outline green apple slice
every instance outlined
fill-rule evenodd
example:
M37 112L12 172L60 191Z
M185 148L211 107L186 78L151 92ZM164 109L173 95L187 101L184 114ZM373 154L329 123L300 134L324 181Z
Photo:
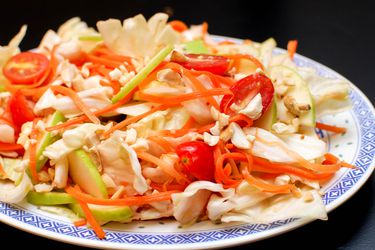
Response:
M39 141L37 147L37 153L36 157L37 161L36 165L37 171L41 171L39 170L44 166L48 159L47 157L43 156L43 153L46 147L47 147L59 139L59 135L54 135L50 132L45 132L42 137ZM60 122L64 122L66 120L63 114L59 111L55 111L49 119L47 123L47 126L52 126L56 125Z
M89 154L82 149L78 149L69 154L68 155L69 169L69 173L74 182L80 186L85 192L95 197L100 198L108 198L108 195L106 187L98 170L96 165L90 157Z
M184 44L184 50L186 53L197 54L208 54L209 52L209 51L202 39L198 39L196 40L189 41L185 43Z
M131 208L127 206L104 206L88 204L89 207L96 220L98 220L101 225L110 221L123 222L129 221L133 215L133 212ZM74 212L79 216L85 218L85 215L82 209L78 203L71 203L73 204L69 204L69 206L72 210Z
M34 191L30 191L27 196L27 201L30 203L34 205L42 205L40 206L49 205L59 205L68 204L76 202L74 198L69 194L61 192L57 192L39 193Z
M262 128L269 131L271 130L272 126L277 120L277 106L275 100L276 97L274 95L274 98L269 108L259 119L254 121L254 126L257 127Z
M311 127L315 127L315 108L314 101L311 94L307 84L299 74L295 70L283 65L279 65L270 68L269 73L272 80L275 81L279 78L288 79L288 81L293 82L294 86L290 86L285 95L291 96L295 99L297 103L302 103L310 105L311 109L305 112L298 116L300 124ZM276 97L275 100L277 108L277 119L283 121L290 120L296 117L288 112L280 97Z

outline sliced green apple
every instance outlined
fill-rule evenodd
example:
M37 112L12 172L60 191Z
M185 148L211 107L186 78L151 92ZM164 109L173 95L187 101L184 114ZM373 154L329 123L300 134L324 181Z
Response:
M277 106L275 100L276 97L274 95L274 98L269 108L259 119L254 121L254 126L268 130L268 131L271 130L272 126L277 120Z
M186 53L197 54L208 54L209 52L208 48L207 47L203 41L204 40L198 39L196 40L194 40L184 43L184 50Z
M90 194L98 198L108 198L108 195L106 187L97 168L95 164L88 153L82 149L78 149L69 154L68 153L69 169L69 173L74 182L80 186L85 192Z
M36 166L38 172L44 166L48 158L42 155L45 149L45 148L59 139L59 135L54 135L50 132L45 132L42 136L38 141L37 150L37 155L36 157L37 161ZM48 127L56 125L60 122L64 122L66 120L63 114L59 111L55 111L48 120L47 125Z
M61 192L57 192L39 193L34 191L30 191L27 196L27 201L32 204L37 205L59 205L68 204L76 202L76 200L69 194Z
M104 206L88 204L89 207L96 220L98 220L100 224L102 224L110 221L125 222L130 220L133 214L132 210L130 207L126 206L118 207L120 206ZM68 206L72 209L73 213L74 212L79 216L84 218L86 216L85 215L82 209L78 203L73 203Z
M284 96L290 96L294 98L297 103L306 104L310 105L310 110L301 113L298 116L300 124L303 125L312 127L315 126L315 108L314 101L311 94L307 84L299 74L295 70L283 65L278 65L270 68L269 73L271 78L273 82L278 81L285 80L294 85L290 86ZM277 108L277 120L287 121L292 119L296 117L296 115L291 114L287 109L284 104L282 98L276 96L275 100Z

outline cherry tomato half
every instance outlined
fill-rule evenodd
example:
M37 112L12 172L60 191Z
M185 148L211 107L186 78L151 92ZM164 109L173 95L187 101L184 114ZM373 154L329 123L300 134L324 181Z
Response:
M213 156L213 151L212 147L201 141L191 141L180 144L176 147L176 152L178 155L185 172L193 176L199 180L203 180L214 181L214 176L215 166Z
M230 88L234 95L227 95L223 97L220 106L220 111L229 114L233 112L229 107L234 103L240 106L244 102L249 103L259 92L262 98L262 103L263 107L262 112L263 113L268 109L272 101L274 93L274 88L272 82L269 78L262 74L255 73L241 79L233 85Z
M184 54L184 58L178 57L173 57L173 54L171 60L179 64L188 69L193 69L199 71L207 71L213 73L213 74L222 75L228 70L229 64L229 59L225 57L221 56L212 55L198 54Z
M17 92L13 94L9 101L9 107L14 125L20 128L25 122L32 121L35 117L35 116L25 96L19 91L17 91Z
M12 57L6 64L3 69L3 73L5 77L9 79L13 84L32 84L39 80L45 73L48 68L49 64L49 60L45 55L37 53L31 52L22 52Z

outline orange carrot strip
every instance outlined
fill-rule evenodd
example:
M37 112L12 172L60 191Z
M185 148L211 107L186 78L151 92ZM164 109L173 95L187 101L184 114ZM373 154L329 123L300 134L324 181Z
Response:
M237 114L235 115L234 115L229 118L229 122L239 122L243 121L246 122L245 128L246 127L248 127L253 125L253 120L248 117L248 116L241 114Z
M170 200L173 193L179 193L180 191L175 190L148 195L142 196L127 197L119 199L108 199L96 198L77 190L70 186L67 186L65 189L66 192L70 194L76 199L91 204L103 205L108 206L138 206L148 204L154 202Z
M115 60L112 60L100 57L90 54L86 54L87 61L89 61L93 63L98 64L104 65L111 68L115 68L119 67L122 63L119 62Z
M181 33L182 32L188 29L188 26L183 22L179 20L173 20L168 23L174 30Z
M0 175L5 176L7 175L1 163L0 165Z
M175 178L178 183L189 183L190 181L183 175L178 172L174 167L175 166L170 166L165 162L159 158L148 153L144 152L137 152L137 157L148 162L150 162L160 167L163 171L164 172L174 178Z
M346 128L343 127L339 127L326 124L318 122L316 122L316 128L318 128L324 130L325 130L336 133L345 133L347 131Z
M74 102L77 107L94 123L96 124L100 124L100 120L93 114L87 106L86 108L86 106L78 95L75 91L69 88L61 86L50 86L51 90L70 97Z
M214 88L216 89L205 90L193 92L176 96L172 96L168 97L164 96L159 96L147 94L141 91L139 93L139 98L143 100L155 103L166 104L181 104L181 102L183 102L200 98L205 97L211 97L215 95L230 95L232 94L231 90L224 88Z
M160 192L168 191L173 190L175 190L184 191L187 186L185 183L185 185L181 184L171 184L165 185L166 189L165 191L164 186L164 184L162 185L155 183L151 183L150 186L154 189L155 189Z
M203 22L202 25L202 36L203 38L207 35L208 31L208 23L207 22Z
M82 115L82 116L71 119L64 123L49 127L46 128L46 131L51 132L49 131L59 130L68 127L72 126L72 125L81 123L90 119L85 115ZM129 101L133 95L134 91L130 93L121 100L118 102L114 104L112 104L100 110L95 111L93 115L99 116L110 112L118 108Z
M104 239L105 237L105 232L95 218L87 204L87 202L75 197L78 201L82 209L87 221L90 225L99 239ZM78 186L75 189L79 192L81 191Z
M193 86L198 92L202 92L207 91L207 90L203 84L191 73L191 71L186 69L182 66L176 63L171 62L166 65L166 67L176 71L181 71L183 75L184 75L189 79ZM219 105L215 99L211 96L206 96L206 100L217 109L219 110L220 109Z
M263 70L265 70L265 68L264 66L258 59L251 55L247 54L235 54L233 55L225 55L225 57L229 58L234 60L245 59L252 61L257 67Z
M194 118L190 116L190 118L188 120L181 129L185 130L186 128L186 130L191 128L194 124L195 123L195 119Z
M296 52L298 44L298 41L296 40L290 40L287 45L287 50L289 54L289 56L292 60L294 57L294 55Z
M234 42L229 40L225 40L218 43L220 45L228 45L237 44Z
M134 117L128 118L112 127L103 133L103 136L106 137L112 133L114 131L122 128L132 123L136 122L141 119L155 112L160 110L164 110L174 106L175 105L161 105L159 106L153 107L152 109L144 113Z
M83 226L87 224L87 223L86 219L80 219L73 222L73 224L77 227Z
M34 119L33 122L31 131L30 136L31 141L29 147L29 167L32 179L34 183L36 183L40 180L39 179L37 172L37 163L36 154L37 154L36 150L36 146L37 132L36 125L38 121L38 119Z
M174 149L168 141L162 137L156 136L151 136L146 139L148 139L154 142L163 148L165 152L173 152L174 150Z
M253 157L255 163L259 165L257 169L255 167L254 171L261 170L262 166L266 171L268 170L275 171L279 173L283 173L292 174L298 176L302 178L313 180L322 180L327 179L333 176L333 173L316 173L306 170L285 164L277 163L272 163L265 159L258 157Z

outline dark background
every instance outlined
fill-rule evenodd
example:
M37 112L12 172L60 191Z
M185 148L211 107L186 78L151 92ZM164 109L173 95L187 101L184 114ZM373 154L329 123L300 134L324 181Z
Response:
M375 98L374 62L375 58L374 46L375 42L375 4L370 1L256 1L237 1L233 0L219 1L145 1L112 1L108 0L96 1L65 0L55 1L23 1L7 0L0 3L0 44L4 45L15 35L22 24L29 24L28 34L21 46L24 51L36 47L47 28L56 30L65 20L78 15L91 26L95 26L96 21L112 17L122 19L141 13L148 17L159 11L166 11L172 14L172 19L180 19L189 24L199 24L206 20L209 24L209 33L262 41L272 36L277 40L279 47L285 47L288 39L298 39L299 43L298 52L335 70L349 79L355 84L374 102ZM289 249L375 249L375 205L373 201L375 189L375 180L373 176L349 201L330 213L328 222L317 221L288 233L277 237L234 249L266 249L270 248ZM28 234L0 223L0 236L3 246L19 244L36 247L40 249L79 249L77 247L52 241Z

